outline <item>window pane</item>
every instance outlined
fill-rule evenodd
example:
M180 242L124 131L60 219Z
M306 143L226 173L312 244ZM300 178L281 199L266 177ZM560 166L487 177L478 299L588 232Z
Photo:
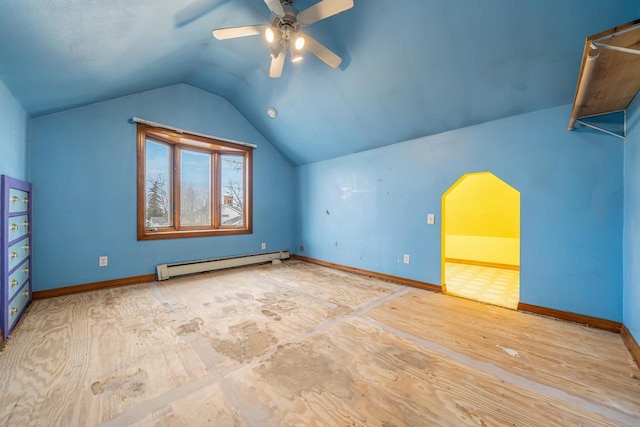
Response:
M252 233L251 184L253 149L201 136L175 132L138 123L137 142L138 187L137 234L138 240L149 240L244 234Z
M151 228L156 227L165 227L173 225L173 216L171 213L173 204L171 196L171 176L170 172L172 163L170 146L147 138L146 143L145 175L146 183L146 213L145 218L147 227Z
M221 220L222 225L239 227L244 225L244 160L243 156L221 155L221 186L222 186L220 206Z
M181 154L180 185L180 224L183 226L211 226L211 154L186 150L182 149Z

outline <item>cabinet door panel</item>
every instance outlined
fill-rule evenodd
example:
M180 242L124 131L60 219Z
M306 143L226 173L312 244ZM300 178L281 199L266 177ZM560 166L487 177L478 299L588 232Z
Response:
M29 278L29 260L27 260L16 270L10 275L7 283L9 288L8 291L8 298L10 301L13 297Z
M9 331L13 328L28 302L30 297L29 284L27 283L22 287L13 300L11 300L8 306L9 324Z
M8 270L11 271L18 265L30 255L29 238L27 237L10 246L7 255Z
M20 215L22 216L9 217L8 220L8 231L7 229L8 243L28 234L29 232L29 226L28 215Z
M27 212L29 207L30 200L29 199L29 193L27 192L12 188L10 188L8 200L5 201L8 203L8 213Z

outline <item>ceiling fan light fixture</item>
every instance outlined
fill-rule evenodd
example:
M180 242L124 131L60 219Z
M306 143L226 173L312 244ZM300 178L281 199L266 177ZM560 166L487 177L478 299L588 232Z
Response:
M270 44L275 40L275 34L272 28L270 27L268 27L265 31L265 37L266 41Z
M294 44L295 49L299 51L303 49L305 45L305 40L303 36L300 36L296 38Z
M291 44L288 46L290 46L291 60L293 63L297 63L302 61L303 57L302 52L293 48Z

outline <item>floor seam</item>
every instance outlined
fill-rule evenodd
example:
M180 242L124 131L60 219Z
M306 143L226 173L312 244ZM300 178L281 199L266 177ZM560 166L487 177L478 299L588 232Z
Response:
M333 317L317 325L312 329L280 342L274 346L271 346L267 352L255 360L239 365L235 369L227 371L224 375L228 376L247 369L252 368L262 363L275 354L280 346L299 343L305 339L327 330L342 321L362 314L395 299L404 295L412 290L412 288L403 286L402 288L392 293L376 299L370 302L360 309L356 307L351 312Z
M599 404L585 398L573 394L563 389L541 383L527 378L499 367L489 362L479 360L441 345L388 325L365 315L359 313L358 317L366 322L387 332L408 340L423 348L486 374L491 375L528 391L548 396L561 401L566 404L593 413L599 414L609 419L633 425L637 424L640 413L636 413L619 408Z
M141 403L119 414L110 420L99 425L103 427L115 426L138 421L154 411L163 407L180 398L185 397L205 387L218 383L223 393L233 406L249 425L258 425L268 417L258 416L244 404L245 398L240 396L227 381L231 375L245 370L254 368L275 354L280 346L299 343L305 339L327 330L346 319L358 316L406 294L413 289L399 284L400 288L393 292L363 303L353 308L351 312L331 318L311 329L286 340L279 342L258 358L249 362L237 365L230 369L221 369L216 365L211 366L216 372L211 371L206 375L183 385L170 390L150 400ZM327 308L338 308L339 305L329 302L291 287L278 283L271 279L265 278L270 284L295 292L300 296L310 299L319 303L332 304ZM153 283L149 285L155 298L162 304L170 305L171 301L165 298L157 284ZM255 269L253 273L264 279Z
M208 386L217 384L225 397L229 400L233 407L248 425L259 425L256 414L245 405L244 401L227 381L227 377L241 368L242 364L231 370L221 370L216 364L209 366L201 359L198 351L194 349L200 360L209 372L205 375L195 379L178 387L173 388L154 398L143 402L122 412L111 419L100 424L101 427L119 426L136 422L179 399L183 398ZM180 317L184 321L188 320L183 316L177 314L171 304L171 300L166 298L156 283L151 283L150 287L155 299L165 306L171 307L169 317ZM194 339L179 338L194 348ZM168 325L172 331L176 331L176 327ZM257 417L262 420L268 418L261 415ZM212 347L211 352L218 353ZM203 334L197 334L204 338Z

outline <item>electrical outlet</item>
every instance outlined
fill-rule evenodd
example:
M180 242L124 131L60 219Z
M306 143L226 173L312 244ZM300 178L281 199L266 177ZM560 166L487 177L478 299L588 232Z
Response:
M409 264L410 262L410 255L406 254L405 253L403 260L404 260L404 264Z
M264 250L266 249L266 243L264 242L262 243L261 244L261 249Z
M427 219L427 223L431 225L435 223L435 214L428 214Z
M102 267L108 266L108 257L106 256L100 256L99 259L99 266Z

